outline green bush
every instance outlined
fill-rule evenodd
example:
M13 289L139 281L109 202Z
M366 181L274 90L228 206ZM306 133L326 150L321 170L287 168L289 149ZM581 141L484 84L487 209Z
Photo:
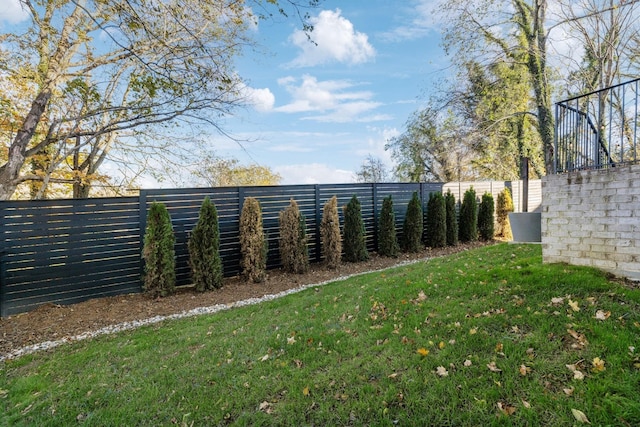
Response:
M427 205L426 220L426 245L432 248L436 248L445 247L447 243L446 214L446 209L445 200L441 192L434 192L430 193Z
M241 257L241 266L242 272L245 278L256 283L264 281L266 276L267 243L263 228L261 207L259 201L251 196L245 199L240 218L239 231L240 235Z
M382 200L383 202L378 227L378 253L381 255L391 257L397 257L399 248L397 240L395 225L395 215L393 209L392 197L388 196Z
M199 213L199 219L191 233L188 243L189 258L193 282L197 291L213 290L222 287L223 279L223 270L221 258L219 253L220 239L218 216L217 210L215 204L206 196L201 206Z
M147 216L147 220L144 239L143 258L145 263L144 290L154 298L169 295L175 292L175 284L176 280L175 267L175 238L172 227L170 215L165 205L161 203L153 202L150 206Z
M514 211L513 201L512 200L510 188L504 188L498 195L496 209L497 225L496 236L506 240L512 240L513 238L508 215L509 213Z
M309 265L306 229L304 217L300 212L298 205L292 197L289 206L279 213L279 220L280 240L279 245L282 265L285 271L293 273L302 274L308 271Z
M446 217L446 235L447 245L454 246L458 244L458 224L456 212L456 204L455 197L449 189L445 195Z
M494 236L494 200L491 193L485 192L482 197L478 212L478 229L481 240L486 241L492 240Z
M476 198L476 193L472 186L471 188L464 193L463 201L460 208L459 227L459 240L462 242L472 242L478 239L477 219L478 215L478 204Z
M343 243L344 241L344 259L348 262L360 262L368 259L368 254L366 246L364 225L361 212L361 206L359 201L355 195L354 195L348 204L344 207L344 216L345 218Z
M403 250L407 252L419 252L422 248L423 218L423 213L420 199L419 198L417 192L414 192L408 205L403 225Z
M323 208L323 214L320 228L322 248L322 254L325 260L327 267L333 269L337 268L340 263L342 255L342 245L338 212L337 201L337 197L334 196L326 202Z

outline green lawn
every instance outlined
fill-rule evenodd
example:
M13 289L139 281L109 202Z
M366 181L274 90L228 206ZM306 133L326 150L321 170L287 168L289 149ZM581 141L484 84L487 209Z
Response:
M425 262L351 278L268 302L199 317L173 321L66 346L5 362L0 371L0 425L228 425L580 425L583 415L594 425L640 425L640 290L631 290L596 270L563 265L542 265L540 246L499 244Z

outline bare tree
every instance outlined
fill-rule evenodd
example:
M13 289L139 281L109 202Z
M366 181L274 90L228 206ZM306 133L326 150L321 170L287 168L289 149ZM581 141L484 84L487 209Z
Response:
M356 180L357 182L370 183L385 182L389 180L389 174L385 165L382 160L369 154L362 163L359 170L355 174Z

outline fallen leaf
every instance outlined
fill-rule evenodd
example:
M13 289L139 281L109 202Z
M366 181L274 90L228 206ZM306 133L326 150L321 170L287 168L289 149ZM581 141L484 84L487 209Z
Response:
M564 297L556 297L551 299L552 304L556 305L561 304L564 302Z
M599 358L600 357L595 357L592 361L592 371L595 372L601 372L605 370L605 361Z
M442 341L440 341L438 345L439 350L440 349L443 349L445 347L445 343Z
M578 380L582 380L584 379L584 375L581 371L577 370L576 369L573 373L574 375L574 379Z
M296 343L295 337L293 336L287 338L287 344L291 345Z
M530 403L524 400L522 400L523 406L528 409L532 407L531 406Z
M610 311L606 311L606 312L602 310L599 310L596 312L595 319L603 321L608 319L610 317L611 313Z
M498 343L497 345L496 343L495 352L498 353L502 353L503 351L503 345L502 343Z
M309 388L308 386L304 388L302 392L304 396L309 396L310 392Z
M472 328L471 330L470 328L469 334L472 335L476 334L477 332L477 328Z
M468 359L464 361L463 365L466 367L468 367L472 365L472 361Z
M269 354L264 355L260 360L262 361L265 361L269 359Z
M417 353L424 357L425 355L426 357L429 353L429 350L428 350L424 348L419 348L417 351Z
M525 376L530 372L531 372L531 368L527 367L527 366L523 364L521 365L520 366L519 371L520 375Z
M447 369L442 366L438 366L436 370L437 376L438 374L441 378L442 377L448 376L448 372Z
M262 411L263 411L268 414L270 414L272 411L270 403L266 401L263 401L259 406L259 410Z
M574 388L572 387L568 388L564 388L563 391L567 396L572 396L574 391Z
M578 301L572 301L570 298L568 304L569 305L571 309L575 312L579 312L580 310L579 304Z
M515 407L510 405L506 403L498 402L497 405L499 409L504 415L509 416L515 413L516 409Z
M573 415L577 421L583 423L590 424L590 422L587 417L582 411L575 409L572 408L571 410Z
M398 373L393 373L389 375L388 374L388 378L394 379L400 374Z
M502 370L497 367L495 362L491 362L491 363L486 365L489 370L493 372L502 372Z

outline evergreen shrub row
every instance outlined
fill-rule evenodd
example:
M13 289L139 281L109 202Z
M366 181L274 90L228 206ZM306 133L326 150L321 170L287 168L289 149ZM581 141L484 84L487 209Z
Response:
M405 252L420 252L424 242L428 247L435 248L457 245L459 241L492 240L494 235L494 201L490 193L485 193L478 206L475 190L471 188L465 192L458 219L456 215L456 200L450 190L444 195L440 192L430 193L425 215L417 192L414 192L408 205L402 228L401 246L398 241L392 196L384 198L378 224L378 254L396 258L401 247ZM321 249L326 267L336 269L342 260L349 262L360 262L370 258L366 247L365 230L359 199L354 195L344 209L344 228L341 234L336 195L325 202L320 229ZM168 211L163 204L154 202L150 206L145 233L143 254L145 262L144 290L155 297L165 296L175 292L175 239ZM199 292L222 287L223 269L219 251L220 237L217 209L207 196L201 207L198 220L188 240L189 260L194 286ZM265 280L268 245L263 226L261 206L257 199L248 196L244 202L239 221L241 256L240 264L243 276L248 280L257 283ZM288 272L301 274L307 272L309 267L308 242L305 219L295 200L291 199L289 206L279 213L279 248L283 269ZM508 222L506 215L513 207L509 192L506 188L498 197L498 230L506 237Z

